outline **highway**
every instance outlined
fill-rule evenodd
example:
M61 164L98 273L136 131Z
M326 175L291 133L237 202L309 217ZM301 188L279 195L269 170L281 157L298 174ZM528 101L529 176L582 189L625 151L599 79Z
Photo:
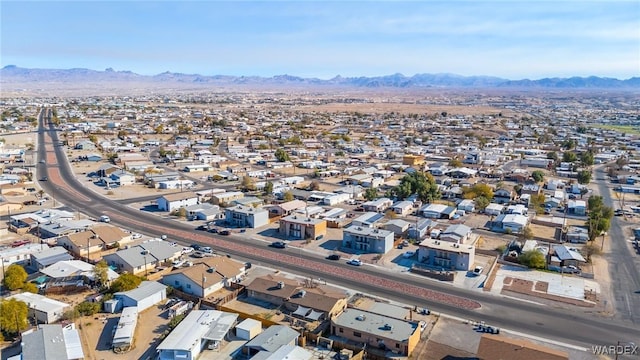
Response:
M466 319L482 321L494 326L589 348L593 345L614 345L618 342L640 342L640 327L631 321L618 318L613 319L598 316L582 309L570 310L548 306L542 306L509 298L456 288L448 284L399 273L392 272L372 266L352 267L343 263L330 262L316 255L290 249L278 250L268 248L265 243L245 238L239 235L224 237L196 231L190 226L160 218L102 197L87 188L85 184L76 179L64 154L64 147L53 145L59 143L57 134L52 125L45 129L44 113L41 113L38 147L38 159L46 159L46 164L38 163L38 176L47 175L49 180L40 182L43 189L65 205L95 218L103 214L109 215L113 223L127 229L154 236L167 235L173 240L186 244L196 242L208 244L216 250L227 253L237 258L299 274L350 288L355 291L367 293L410 304ZM474 304L478 304L482 307L474 310Z

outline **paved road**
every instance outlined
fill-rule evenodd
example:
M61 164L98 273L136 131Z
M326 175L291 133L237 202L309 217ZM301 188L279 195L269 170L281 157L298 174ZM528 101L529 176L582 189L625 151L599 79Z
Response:
M632 252L627 240L632 235L629 233L625 233L622 228L624 224L624 218L618 217L614 217L611 222L611 226L609 231L610 251L607 255L607 260L610 267L610 275L613 282L612 287L616 317L620 319L627 319L635 324L637 328L640 328L640 256ZM604 203L615 208L613 199L602 167L596 169L595 174L595 179L600 193L603 197Z
M61 148L54 148L51 144L57 142L57 134L53 131L47 131L54 139L45 141L45 132L40 133L39 158L48 158L46 168L40 164L49 177L49 181L41 183L44 189L68 206L94 217L104 214L110 214L113 223L145 234L158 236L164 233L183 243L196 242L204 243L238 258L256 263L275 267L314 278L318 278L359 291L377 295L467 319L480 320L496 326L587 347L596 344L614 344L618 341L640 341L640 332L638 326L620 319L609 319L586 313L537 305L502 297L456 288L450 285L404 274L394 273L373 266L351 267L343 263L329 262L316 255L289 249L283 251L270 249L263 243L239 236L227 237L215 237L207 233L196 233L192 227L174 222L169 223L161 218L130 208L111 200L103 198L89 190L76 180ZM482 305L481 309L473 309L476 302Z

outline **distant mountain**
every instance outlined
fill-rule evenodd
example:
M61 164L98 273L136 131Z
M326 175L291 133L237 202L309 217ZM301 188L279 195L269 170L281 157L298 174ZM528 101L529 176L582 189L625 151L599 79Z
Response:
M51 83L63 83L67 84L124 82L147 83L159 83L229 85L303 85L360 87L377 88L422 88L426 87L477 88L569 88L573 89L588 88L640 88L640 77L635 77L625 80L592 76L588 77L554 78L512 80L487 76L464 76L452 74L417 74L409 77L398 73L384 76L368 77L347 77L337 76L328 80L313 78L306 78L289 75L279 75L271 77L218 75L212 76L166 72L151 76L137 74L130 71L116 71L111 68L101 71L80 68L68 69L28 69L10 65L0 69L0 83L6 84Z

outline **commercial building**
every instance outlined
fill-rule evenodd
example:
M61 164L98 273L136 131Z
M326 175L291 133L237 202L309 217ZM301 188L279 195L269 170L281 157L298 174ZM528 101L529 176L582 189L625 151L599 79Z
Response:
M475 247L461 244L431 239L426 239L419 244L418 255L418 260L422 263L428 266L448 270L462 270L466 271L471 270L474 265L475 259Z
M280 219L279 233L287 238L298 239L319 239L325 236L327 232L327 220L314 218L294 214Z
M269 214L267 210L263 208L256 208L249 206L244 206L238 205L225 209L225 221L230 225L236 227L258 228L269 224Z

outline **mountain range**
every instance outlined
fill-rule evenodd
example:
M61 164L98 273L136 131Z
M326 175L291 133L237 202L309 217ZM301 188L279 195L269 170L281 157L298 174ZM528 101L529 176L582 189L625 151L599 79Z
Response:
M516 80L487 76L464 76L452 74L417 74L409 77L398 73L391 75L371 77L347 77L337 76L331 79L306 78L289 75L279 75L270 77L217 75L211 76L166 72L155 75L142 75L129 71L116 71L110 68L100 71L82 68L64 69L37 69L23 68L13 65L9 65L0 69L0 84L55 83L75 84L90 83L164 83L226 85L297 85L334 86L380 88L388 87L395 88L460 88L569 88L574 89L591 88L633 89L640 88L640 77L634 77L624 80L597 76L583 77L528 79Z

